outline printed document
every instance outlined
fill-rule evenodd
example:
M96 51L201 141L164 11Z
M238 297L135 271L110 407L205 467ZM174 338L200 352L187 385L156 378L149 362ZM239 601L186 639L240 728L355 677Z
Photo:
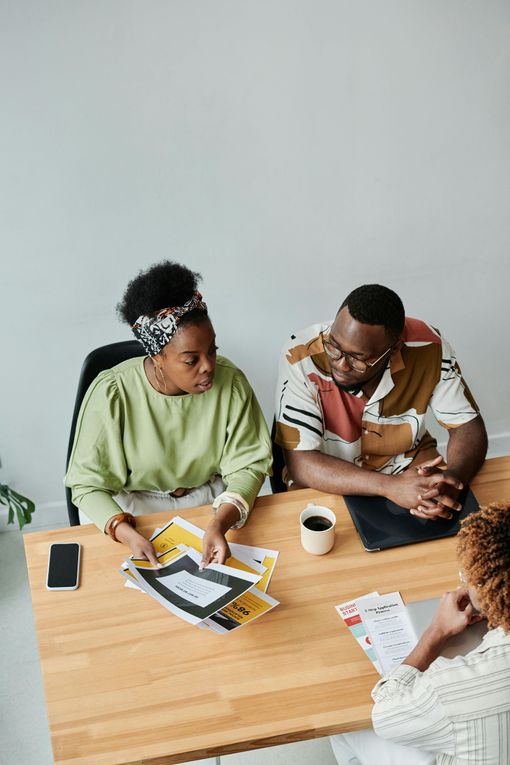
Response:
M265 593L258 590L256 586L234 601L210 617L204 620L203 625L216 632L220 633L226 633L245 625L267 612L280 603Z
M162 553L178 545L185 545L192 548L198 552L202 552L202 545L204 530L177 515L161 529L157 529L150 538L157 553ZM230 544L232 555L225 563L231 567L257 574L261 576L266 573L266 567L256 560L251 553L252 549L244 545Z
M394 592L386 595L357 599L359 613L381 666L382 673L385 675L401 664L413 649L418 641L405 606L399 592Z
M241 596L261 579L259 575L237 570L218 564L209 564L205 570L199 570L201 555L191 548L183 548L181 554L172 558L159 569L147 568L147 560L137 564L132 558L127 561L129 571L133 574L138 585L170 611L191 624L197 624ZM167 553L174 552L167 549Z
M161 569L154 570L151 563L145 559L130 558L123 563L120 572L126 580L125 585L152 596L168 609L188 622L221 634L229 632L252 621L277 606L280 602L269 596L266 592L277 562L278 551L230 542L231 555L224 566L210 563L202 573L199 568L205 530L176 515L165 527L155 529L151 537ZM232 585L225 572L235 580L241 580L241 584ZM221 568L224 577L219 579L217 575ZM205 578L198 579L196 574L206 574ZM193 563L183 561L185 554ZM215 577L210 576L211 572L217 572Z
M358 602L379 595L376 591L353 600L340 604L335 607L338 613L372 663L380 675L381 673L381 668L380 664L369 637L364 623L361 618L359 611Z

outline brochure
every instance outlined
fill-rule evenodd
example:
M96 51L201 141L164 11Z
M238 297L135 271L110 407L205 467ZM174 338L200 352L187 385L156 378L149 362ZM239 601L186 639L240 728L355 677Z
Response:
M201 553L204 530L187 521L179 516L175 516L164 528L155 531L151 538L152 542L158 554L164 552L170 548L180 544L190 547ZM242 545L231 544L230 547L233 554L226 562L228 566L253 573L257 573L261 576L265 574L266 568L249 553L252 548ZM235 554L232 548L236 548Z
M417 644L417 638L405 606L399 592L394 592L381 596L360 598L356 600L360 615L381 666L382 674L386 674L401 664Z
M260 575L217 564L209 564L206 569L200 570L201 555L193 549L181 547L179 556L172 547L167 552L169 558L160 569L154 569L147 560L135 562L132 558L127 561L129 571L134 575L138 585L174 614L192 624L197 624L238 598L260 580Z
M127 560L122 563L121 569L119 569L119 573L126 579L125 586L139 591L145 594L147 592L138 585L135 575L129 570L128 562ZM158 554L158 559L160 563L165 563L181 554L184 548L174 547L176 548L171 548L165 553ZM146 559L138 559L131 555L131 559L135 564L145 568L152 568L152 564Z
M266 571L263 575L261 580L256 587L266 593L274 571L279 553L278 551L235 543L230 543L229 545L232 553L238 557L246 556L265 567Z
M234 601L202 622L201 626L203 625L220 634L229 632L250 622L267 612L280 603L265 593L257 590L256 586Z
M155 570L146 559L129 559L122 564L120 572L126 580L125 586L152 595L168 609L188 622L221 634L231 631L252 621L278 605L278 601L266 594L278 557L278 551L230 542L231 556L222 567L210 563L203 572L198 571L201 558L204 530L177 515L162 528L156 528L151 538L159 561L164 567ZM216 571L216 576L220 570L224 577L228 574L235 579L241 579L241 586L229 587L232 591L228 597L226 591L202 584L198 592L196 580L189 577L195 574ZM195 569L190 571L190 563L182 560L185 554L194 562ZM224 582L210 578L206 581ZM185 579L182 569L188 574ZM184 598L188 603L180 602Z
M372 592L359 598L335 606L336 610L347 626L380 675L381 673L381 666L369 637L364 623L361 618L359 611L358 603L368 598L378 596L378 592Z

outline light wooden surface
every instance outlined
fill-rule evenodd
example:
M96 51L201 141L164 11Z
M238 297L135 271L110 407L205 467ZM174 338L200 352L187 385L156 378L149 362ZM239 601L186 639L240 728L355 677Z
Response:
M100 534L94 527L78 527L24 535L55 762L61 765L164 765L363 728L370 724L371 688L379 678L334 610L334 605L375 589L382 593L399 590L406 601L432 597L458 584L453 538L374 553L364 552L341 498L307 490L260 498L246 528L229 534L232 540L280 550L280 558L268 592L282 604L252 624L224 636L206 632L180 621L147 596L124 587L118 569L126 549ZM331 507L338 516L336 546L330 554L318 558L303 552L299 542L298 514L311 499ZM49 543L74 540L82 543L82 572L80 589L70 592L49 592L44 588ZM472 486L481 504L510 497L510 457L489 460ZM206 508L182 511L182 515L204 528L211 512ZM170 512L141 519L141 527L148 531L170 519Z

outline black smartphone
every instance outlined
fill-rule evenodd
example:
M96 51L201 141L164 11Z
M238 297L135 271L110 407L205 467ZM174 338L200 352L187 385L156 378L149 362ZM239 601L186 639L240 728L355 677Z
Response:
M46 585L48 590L74 590L78 588L79 584L80 552L80 544L73 542L67 543L54 543L50 545L48 560L47 578Z

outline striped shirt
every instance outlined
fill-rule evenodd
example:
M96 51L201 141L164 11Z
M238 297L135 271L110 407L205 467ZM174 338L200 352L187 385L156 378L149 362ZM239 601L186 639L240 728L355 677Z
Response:
M379 736L397 743L436 753L437 765L508 765L510 761L510 636L499 627L488 632L479 646L468 654L450 659L439 657L424 673L404 663L378 682L371 693L375 703L372 714L373 727Z
M329 360L323 348L321 333L328 328L328 324L314 325L292 336L291 341L285 345L280 364L276 406L276 442L285 449L319 451L353 463L362 468L396 474L406 469L420 451L426 458L435 454L436 441L427 432L425 419L428 406L444 428L455 428L476 417L479 410L463 379L453 349L437 330L422 321L407 317L402 335L403 347L391 355L377 388L369 400L361 391L355 394L341 390L332 378Z

